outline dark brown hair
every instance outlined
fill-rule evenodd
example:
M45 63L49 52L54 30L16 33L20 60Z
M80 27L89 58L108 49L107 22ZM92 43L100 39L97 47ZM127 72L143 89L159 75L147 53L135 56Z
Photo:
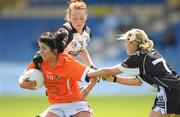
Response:
M56 34L58 33L47 32L43 32L38 41L45 44L46 45L52 49L57 49L58 51L58 53L62 53L64 51L65 47L65 43L64 42L65 38L69 38L68 37L67 33L63 32Z

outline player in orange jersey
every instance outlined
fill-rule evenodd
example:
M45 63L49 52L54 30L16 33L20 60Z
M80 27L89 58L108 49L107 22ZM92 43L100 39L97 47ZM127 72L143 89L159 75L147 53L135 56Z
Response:
M81 90L78 84L78 81L84 81L82 80L86 78L86 73L91 69L87 67L76 60L67 54L63 53L65 47L64 46L64 38L68 38L67 34L62 32L57 35L54 34L56 33L44 32L40 37L38 41L38 43L40 48L39 52L43 59L41 63L40 69L44 75L45 82L44 85L46 89L49 102L52 105L39 116L41 117L92 117L92 111L88 104L87 99L86 101L86 96L81 96L81 91L85 90ZM29 81L27 77L22 83L20 83L21 88L29 89L33 90L36 84L35 81ZM86 92L91 90L91 88L95 85L96 81L97 80L90 80L86 88ZM28 70L36 67L34 63L34 62L31 62L27 68L25 69Z

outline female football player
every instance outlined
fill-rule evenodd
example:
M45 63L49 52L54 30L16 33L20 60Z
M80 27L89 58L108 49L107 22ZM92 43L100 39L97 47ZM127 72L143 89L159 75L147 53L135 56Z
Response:
M99 77L108 76L105 80L122 84L131 85L140 85L146 83L157 91L157 95L152 108L152 110L149 115L149 117L162 117L167 116L170 114L174 114L180 117L180 76L173 70L162 56L154 49L153 48L153 41L149 39L147 35L143 30L137 29L133 29L128 31L119 38L124 40L127 53L129 57L122 63L117 65L113 67L100 69L96 71L90 72L88 74L89 77ZM112 75L122 74L120 73L126 73L129 77L133 77L131 78L118 78Z
M58 33L64 32L67 33L68 36L69 37L64 40L65 45L65 49L64 51L75 58L76 57L79 55L83 62L85 64L90 67L94 69L97 69L92 61L92 60L87 49L88 44L90 40L91 34L90 28L86 25L86 21L88 16L87 11L86 3L81 0L70 0L69 3L69 5L66 11L65 19L67 22L61 27L59 29L56 33L58 36ZM37 64L36 63L36 68L40 68L40 64L42 60L42 56L41 58L38 53L37 53L33 59Z
M88 105L87 101L85 97L81 97L81 90L79 86L78 81L82 81L86 76L87 71L91 69L80 63L72 57L67 54L63 52L65 48L64 42L64 38L68 39L67 33L62 32L57 35L54 34L56 33L44 32L40 37L38 41L39 47L40 48L39 53L42 57L43 59L41 63L40 69L44 76L45 83L44 84L48 98L49 102L52 105L39 116L42 117L92 117L92 113L91 109ZM35 89L36 84L36 80L32 81L28 78L26 78L22 81L24 82L20 82L20 86L23 88L32 90ZM91 80L90 78L90 80L87 87L85 88L90 91L96 82L96 80ZM36 68L34 61L29 64L25 71Z
M92 68L94 68L94 63L93 63L91 58L87 50L87 47L91 37L91 33L90 29L86 24L87 16L88 18L86 3L81 0L70 0L69 2L69 6L66 11L65 20L67 21L57 32L57 33L62 32L66 32L69 36L69 37L66 41L66 47L65 52L66 52L70 55L74 57L75 57L79 55L83 62L85 64L91 67Z

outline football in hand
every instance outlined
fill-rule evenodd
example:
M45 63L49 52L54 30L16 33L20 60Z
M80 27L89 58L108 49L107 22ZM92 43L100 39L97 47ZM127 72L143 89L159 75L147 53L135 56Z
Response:
M35 89L41 89L39 88L43 87L44 83L44 76L42 72L40 70L36 69L31 69L26 71L20 76L19 81L19 83L23 82L24 79L29 78L30 81L34 81L35 79L36 83Z

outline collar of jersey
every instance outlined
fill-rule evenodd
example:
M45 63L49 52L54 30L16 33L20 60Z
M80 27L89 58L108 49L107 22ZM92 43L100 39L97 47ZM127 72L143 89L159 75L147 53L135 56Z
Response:
M73 27L71 22L69 22L70 25L72 29L73 34L74 33L78 33L76 29ZM86 25L84 25L83 30L83 32L86 28Z

